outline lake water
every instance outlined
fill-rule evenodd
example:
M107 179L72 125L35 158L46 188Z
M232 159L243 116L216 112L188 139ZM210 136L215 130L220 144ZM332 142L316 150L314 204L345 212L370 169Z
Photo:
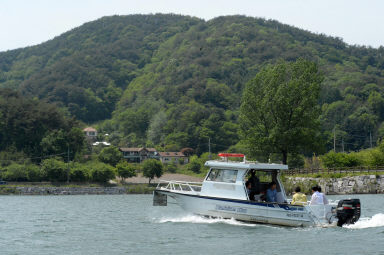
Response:
M352 226L340 228L336 227L324 228L319 227L303 228L293 228L243 223L232 220L208 219L187 214L174 204L170 204L166 207L152 207L152 195L138 195L90 196L0 196L0 254L269 254L384 254L384 195L352 195L361 199L362 207L362 217L358 223ZM329 199L338 199L343 196L328 196Z

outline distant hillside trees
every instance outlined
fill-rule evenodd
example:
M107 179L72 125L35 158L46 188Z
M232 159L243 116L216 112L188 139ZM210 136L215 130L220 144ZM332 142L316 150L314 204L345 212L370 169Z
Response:
M22 157L30 157L37 162L46 155L58 154L58 156L66 157L69 147L71 154L71 158L83 149L84 136L81 130L77 127L78 123L74 120L65 116L58 108L53 105L25 97L19 93L9 89L0 89L0 151L8 151L13 154L16 152L23 152Z
M33 98L34 102L41 101L55 104L61 111L86 123L98 123L98 128L110 134L110 141L116 145L144 146L148 143L168 149L177 150L186 147L192 147L198 155L208 150L208 141L211 140L211 150L215 152L225 150L239 142L239 107L245 84L268 64L275 64L281 59L290 62L302 57L317 63L324 76L318 103L321 108L320 119L321 131L327 151L333 147L334 136L336 141L336 150L354 151L373 146L384 137L384 47L375 48L347 45L341 39L313 33L274 21L237 15L214 18L208 21L187 16L155 14L151 15L135 15L104 17L76 28L40 45L0 53L0 88L11 88ZM16 139L13 146L20 148L22 142ZM1 112L0 116L9 113ZM50 135L44 132L43 137Z
M259 72L246 86L243 95L240 113L240 125L243 139L248 144L251 154L264 153L281 153L283 164L287 164L287 160L288 154L295 154L307 149L315 150L316 144L319 138L319 123L318 119L320 112L318 102L322 77L319 72L316 64L299 58L296 62L288 62L282 61L275 65L270 65Z

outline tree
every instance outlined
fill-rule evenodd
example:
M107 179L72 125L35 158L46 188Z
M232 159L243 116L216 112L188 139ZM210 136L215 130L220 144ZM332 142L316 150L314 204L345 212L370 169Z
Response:
M251 156L263 152L268 154L273 153L281 153L283 163L286 164L288 153L296 154L302 149L312 149L316 147L316 139L318 139L319 122L318 119L320 113L318 103L322 77L318 72L317 64L299 58L297 61L291 63L282 61L273 66L268 66L257 74L254 79L248 82L244 91L240 111L240 123L242 139L246 142L250 149Z
M155 159L148 159L144 161L142 167L143 172L143 176L149 178L149 185L151 181L155 176L158 178L159 178L162 176L163 172L163 166L161 162Z
M167 122L167 117L164 111L161 111L155 115L154 116L151 120L148 130L147 135L148 139L155 144L159 144L163 139L164 138L163 129Z
M119 175L122 179L123 180L125 178L129 178L135 176L136 176L136 171L133 165L132 165L125 161L118 163L116 166L118 177Z
M84 148L84 143L85 141L84 134L81 129L77 128L78 127L74 127L67 131L61 129L59 130L54 130L50 132L41 140L40 145L45 155L60 155L67 162L69 155L69 160L74 160L77 153L81 153Z
M117 147L113 146L109 146L109 147L104 148L100 153L98 157L100 161L104 163L109 164L115 167L117 164L119 162L123 159L122 154Z

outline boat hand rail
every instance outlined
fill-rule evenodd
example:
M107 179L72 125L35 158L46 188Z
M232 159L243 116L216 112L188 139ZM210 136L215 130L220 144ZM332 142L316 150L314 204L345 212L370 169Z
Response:
M156 188L157 189L162 189L175 191L192 192L201 192L202 182L190 182L176 181L170 180L172 181L163 180L159 180L159 182Z

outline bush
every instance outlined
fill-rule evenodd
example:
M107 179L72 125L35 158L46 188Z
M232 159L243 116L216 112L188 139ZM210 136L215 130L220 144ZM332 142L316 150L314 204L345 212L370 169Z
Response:
M371 166L383 166L384 164L384 154L380 149L376 148L375 149L369 150L369 157L368 164Z
M199 162L195 161L193 161L188 164L188 168L187 169L195 173L200 173L201 166Z
M135 167L127 162L123 161L125 162L122 162L118 163L116 167L117 171L117 175L121 177L122 178L129 178L135 176L136 176L136 172Z
M172 162L172 163L167 164L166 167L166 171L172 173L176 173L177 169L177 168L176 164Z
M91 177L92 181L100 183L106 183L110 180L115 178L115 168L107 164L101 163L97 163L99 164L92 164L91 175Z
M158 178L160 178L162 176L163 172L163 166L161 162L155 159L148 159L144 161L142 165L143 176L149 178L149 184L155 176Z
M201 164L197 156L195 155L191 157L190 158L190 162L187 166L187 169L195 173L200 173L201 165Z
M5 172L3 174L3 179L7 181L26 181L28 180L27 173L25 165L18 164L14 163L13 163L5 168Z
M39 166L31 164L27 165L26 164L26 168L28 181L35 182L39 182L43 181L47 179L47 176L46 176L44 171Z
M72 166L70 172L70 180L74 182L85 182L90 180L90 176L88 168L86 168L86 166L80 164L76 164Z
M358 166L362 164L363 163L359 156L359 153L338 153L331 151L321 157L321 159L325 167L349 167Z
M67 180L68 166L62 161L55 159L47 159L42 162L42 169L46 176L49 181L58 182L63 182Z

